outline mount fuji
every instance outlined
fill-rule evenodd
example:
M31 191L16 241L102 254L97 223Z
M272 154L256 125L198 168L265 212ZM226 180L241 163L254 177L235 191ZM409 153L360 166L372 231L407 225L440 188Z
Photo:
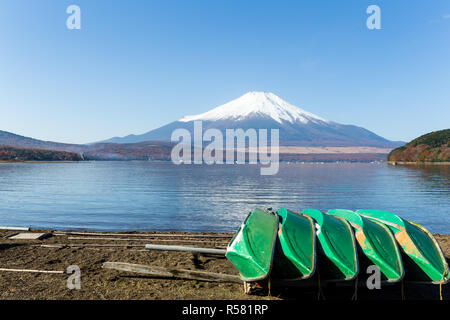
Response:
M285 146L337 147L361 146L368 147L393 148L403 144L402 142L396 142L388 140L366 129L353 125L340 124L320 117L289 103L272 93L266 92L249 92L234 100L199 115L187 116L156 129L140 135L130 135L123 137L114 137L102 143L134 143L148 141L170 141L172 132L180 128L187 129L193 135L194 121L202 120L203 131L212 128L221 130L224 135L226 129L267 129L269 133L271 129L279 129L280 145Z

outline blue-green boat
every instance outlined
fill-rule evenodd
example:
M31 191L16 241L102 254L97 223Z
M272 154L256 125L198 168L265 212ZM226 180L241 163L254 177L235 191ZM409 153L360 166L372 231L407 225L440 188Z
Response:
M234 265L239 272L241 279L247 282L262 280L268 277L272 269L273 259L277 237L278 225L278 216L271 212L258 209L254 209L247 217L242 225L231 240L227 247L226 256L230 262Z
M404 269L400 251L393 235L389 229L383 224L364 217L353 211L338 209L328 210L328 214L341 217L345 219L351 224L355 231L355 237L363 254L359 259L361 263L360 270L364 264L364 268L371 264L375 265L380 269L382 276L382 280L389 282L397 282L403 279L404 275Z
M314 274L316 265L316 240L313 221L309 216L301 214L282 208L277 210L279 220L278 239L275 252L272 275L273 279L292 280L298 280L310 278Z
M356 278L359 272L359 265L355 238L352 228L348 222L344 219L336 216L332 216L315 209L305 209L300 212L314 219L317 231L316 232L319 244L318 247L318 268L320 268L320 278L331 281L348 280L352 280Z
M420 225L403 219L396 215L390 212L377 210L359 210L356 212L371 220L380 222L388 226L395 236L395 238L402 250L405 267L406 271L405 280L423 282L431 282L436 284L447 283L450 277L448 265L439 245L430 232Z

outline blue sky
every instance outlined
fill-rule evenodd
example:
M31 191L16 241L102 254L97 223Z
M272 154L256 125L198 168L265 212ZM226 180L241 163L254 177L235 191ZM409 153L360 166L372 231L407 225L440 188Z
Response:
M43 1L1 0L0 8L0 129L41 139L75 143L85 143L133 133L143 133L187 115L198 114L236 98L249 91L269 91L294 104L318 115L337 122L362 126L391 140L409 140L427 132L450 127L450 1L440 1L262 1L212 0L156 1L121 1L49 0ZM66 25L66 9L71 3L81 7L81 30L67 30ZM381 7L381 30L366 29L366 9L371 3Z

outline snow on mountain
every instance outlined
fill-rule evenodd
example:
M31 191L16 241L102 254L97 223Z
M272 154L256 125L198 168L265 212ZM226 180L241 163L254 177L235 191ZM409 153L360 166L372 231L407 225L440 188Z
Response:
M186 129L193 135L194 120L202 120L203 131L210 128L219 129L224 135L227 129L265 129L269 130L274 129L279 130L280 145L289 146L344 146L389 147L397 147L403 143L390 141L366 129L353 125L340 124L320 117L291 104L272 93L264 92L250 92L232 101L214 108L207 112L198 115L186 116L177 121L172 122L143 134L137 135L132 134L124 137L115 137L102 142L119 143L133 143L149 141L170 141L172 132L177 129Z
M186 116L179 120L181 122L188 122L198 120L206 121L229 120L236 120L240 121L252 117L268 117L281 124L285 121L291 123L300 122L305 124L311 122L317 123L322 122L329 123L329 121L297 107L289 103L272 93L266 92L250 92L232 101L217 107L207 112L198 115L190 116Z

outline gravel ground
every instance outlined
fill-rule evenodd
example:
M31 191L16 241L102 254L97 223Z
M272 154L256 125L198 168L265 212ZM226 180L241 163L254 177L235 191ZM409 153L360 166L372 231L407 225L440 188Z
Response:
M66 271L68 265L78 265L81 271L81 290L67 289L68 274L48 274L0 271L0 299L40 299L93 299L98 300L135 299L160 299L169 300L190 299L194 300L213 299L239 300L246 299L298 299L315 300L318 296L318 287L302 288L279 288L272 286L270 295L266 289L256 288L251 295L244 294L242 285L231 283L219 283L202 281L158 278L106 269L102 268L103 263L107 261L141 264L164 267L199 270L237 275L237 272L227 259L201 256L196 260L191 253L158 251L144 251L145 243L172 244L221 248L225 248L229 238L194 238L185 233L166 233L170 235L179 234L180 238L174 236L149 238L142 236L150 234L133 232L133 236L124 236L118 233L110 235L98 234L57 235L60 231L34 230L32 232L46 232L52 235L42 240L12 240L4 237L16 232L12 231L0 231L0 268ZM391 299L396 300L401 299L401 284L385 286L380 290L358 289L358 299L365 300ZM404 290L406 299L439 299L439 285L416 285L405 283ZM327 299L350 299L354 293L354 286L323 287L323 296ZM450 256L450 235L441 235L435 235L448 260ZM450 286L446 284L443 288L444 299L450 299ZM115 245L112 247L98 247L91 245ZM114 240L110 238L119 238L128 240Z

